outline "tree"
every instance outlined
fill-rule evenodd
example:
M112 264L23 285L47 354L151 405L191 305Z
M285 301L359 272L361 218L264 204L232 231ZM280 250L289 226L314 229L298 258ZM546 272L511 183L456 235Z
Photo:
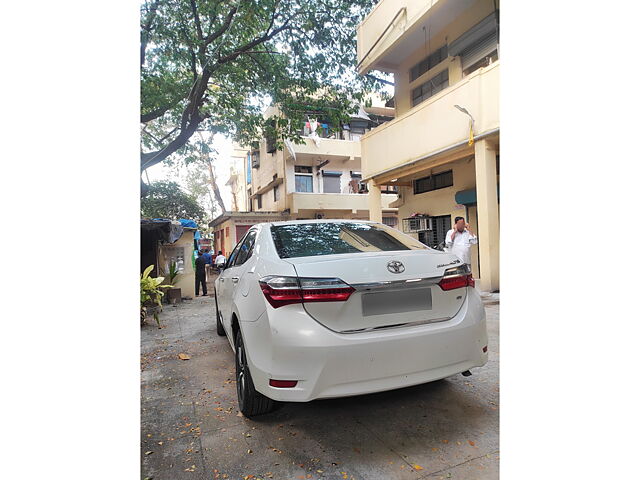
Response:
M167 218L176 220L182 218L194 220L197 224L207 225L207 216L204 210L198 203L194 197L185 193L176 182L168 181L158 181L150 184L148 194L141 199L141 216L149 218Z
M189 194L193 197L210 212L211 218L214 218L223 212L218 201L213 197L211 185L210 174L203 168L201 163L197 163L188 165L184 183L184 187Z
M355 29L376 0L143 0L141 11L141 171L178 153L188 161L197 157L193 152L199 147L189 140L197 130L230 135L246 146L254 142L265 132L277 138L278 148L282 148L282 137L300 141L298 126L308 112L316 112L337 127L348 118L357 103L362 101L366 92L383 86L371 77L358 76L355 71L356 59ZM278 104L285 117L272 121L262 119L261 105L270 101Z

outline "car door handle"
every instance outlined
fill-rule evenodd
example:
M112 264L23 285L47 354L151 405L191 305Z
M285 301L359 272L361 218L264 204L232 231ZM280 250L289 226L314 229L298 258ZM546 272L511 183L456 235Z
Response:
M239 277L232 277L232 280L234 284L238 283Z
M220 282L224 282L225 278L224 280L224 277L221 277L219 278Z

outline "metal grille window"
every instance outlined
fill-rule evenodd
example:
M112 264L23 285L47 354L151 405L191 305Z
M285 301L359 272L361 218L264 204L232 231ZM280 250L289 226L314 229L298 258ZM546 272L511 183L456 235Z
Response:
M266 140L266 153L273 153L277 150L276 137L276 121L273 119L269 121L269 128L267 129Z
M444 216L437 216L431 217L431 224L432 228L430 230L419 232L419 241L424 244L432 248L438 248L444 246L445 237L447 232L451 227L451 215L446 215Z
M412 106L415 106L441 91L449 86L449 80L448 69L446 69L434 76L421 85L412 90Z
M251 164L252 168L259 168L260 164L260 152L258 151L253 151L251 155Z
M453 174L452 170L448 170L448 171L415 180L413 185L414 195L424 193L435 190L448 187L453 186Z
M390 216L388 217L382 217L382 222L383 224L393 228L396 228L398 224L398 220L397 217Z
M444 45L431 54L426 58L419 63L412 67L410 71L410 81L414 81L423 74L434 67L447 58L448 52L447 45Z
M274 198L274 202L277 202L279 199L279 191L278 186L274 186L273 191Z
M258 194L256 197L257 203L257 208L260 209L262 208L262 194Z

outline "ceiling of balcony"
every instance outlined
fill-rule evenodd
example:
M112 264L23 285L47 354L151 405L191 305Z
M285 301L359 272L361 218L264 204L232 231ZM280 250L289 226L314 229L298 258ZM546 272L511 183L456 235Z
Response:
M422 27L429 31L432 38L436 36L444 30L450 23L473 5L478 0L441 0L434 5L403 34L401 38L396 44L386 51L384 55L376 61L372 68L383 70L395 70L418 48L425 45L425 32Z

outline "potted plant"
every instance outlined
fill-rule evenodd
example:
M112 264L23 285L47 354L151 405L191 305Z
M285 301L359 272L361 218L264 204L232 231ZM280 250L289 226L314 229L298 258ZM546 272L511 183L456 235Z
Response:
M140 281L140 313L141 325L146 324L146 318L152 314L160 328L160 324L158 314L162 309L161 299L164 293L161 289L169 287L168 285L161 285L165 277L149 277L155 265L151 265L145 269L141 276Z

